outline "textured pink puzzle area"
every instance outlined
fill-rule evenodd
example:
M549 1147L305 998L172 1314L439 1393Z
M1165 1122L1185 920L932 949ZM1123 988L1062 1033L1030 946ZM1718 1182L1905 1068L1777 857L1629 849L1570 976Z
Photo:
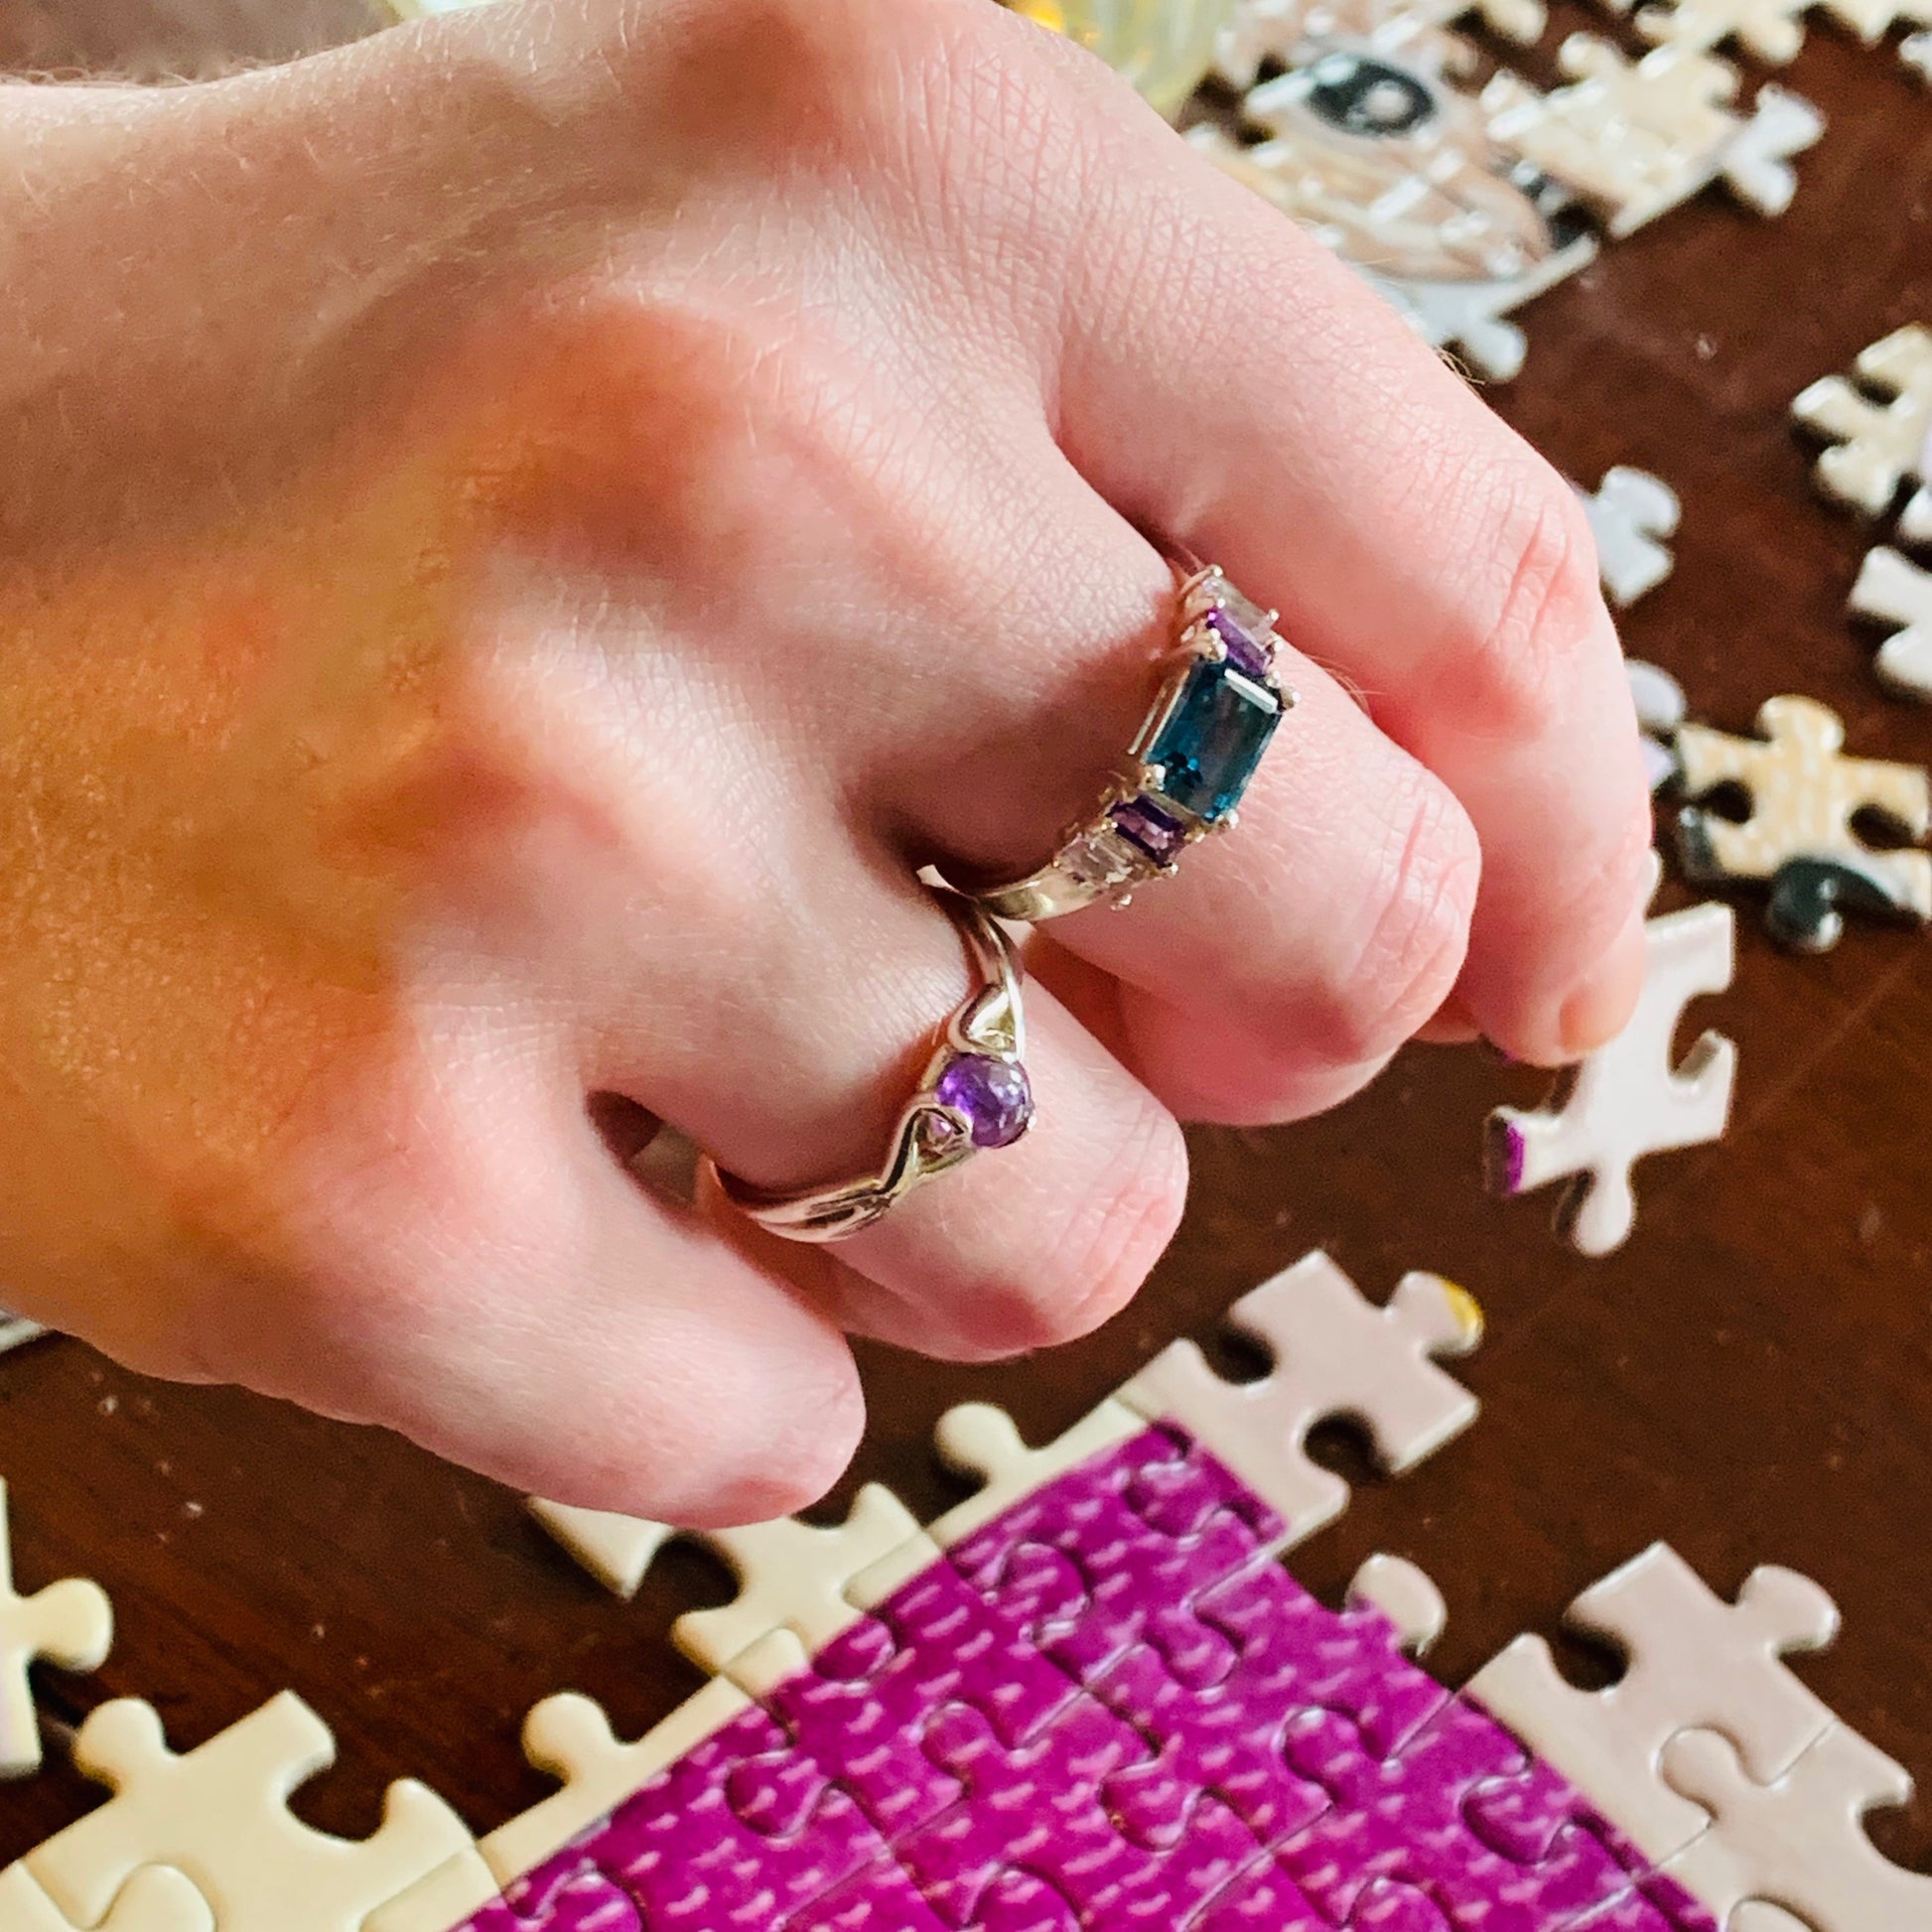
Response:
M1393 1627L1372 1607L1329 1610L1266 1552L1282 1526L1223 1466L1171 1429L1155 1429L1040 1487L906 1584L754 1709L716 1732L467 1923L477 1932L1717 1932L1713 1916L1642 1858L1579 1793L1471 1702L1454 1697L1404 1655Z

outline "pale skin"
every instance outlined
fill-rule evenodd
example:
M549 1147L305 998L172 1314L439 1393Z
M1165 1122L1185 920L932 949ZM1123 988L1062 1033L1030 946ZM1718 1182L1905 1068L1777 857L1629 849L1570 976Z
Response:
M5 1301L162 1376L235 1381L366 1422L557 1499L698 1523L759 1519L811 1501L840 1471L864 1423L849 1334L971 1360L1068 1340L1124 1306L1172 1236L1187 1183L1178 1120L1281 1123L1357 1091L1419 1031L1562 1062L1615 1033L1638 992L1648 813L1635 728L1587 534L1565 484L1340 265L1183 145L1089 56L981 0L509 0L283 69L171 89L15 85L0 130L0 1275ZM1178 877L1038 931L1028 1008L1035 1129L933 1182L857 1240L815 1252L759 1237L715 1194L687 1209L638 1183L624 1160L664 1120L755 1184L804 1186L875 1166L939 1024L968 990L962 945L913 876L1024 873L1095 797L1149 703L1173 583L1146 530L1186 542L1284 615L1284 678L1302 694L1228 836L1191 849Z

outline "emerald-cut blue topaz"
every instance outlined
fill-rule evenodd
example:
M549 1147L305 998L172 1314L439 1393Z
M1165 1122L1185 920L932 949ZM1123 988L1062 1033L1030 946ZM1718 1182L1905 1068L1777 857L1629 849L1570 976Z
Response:
M1160 793L1197 818L1210 823L1225 817L1237 804L1251 780L1284 713L1282 694L1225 660L1199 659L1190 667L1144 757L1163 771Z

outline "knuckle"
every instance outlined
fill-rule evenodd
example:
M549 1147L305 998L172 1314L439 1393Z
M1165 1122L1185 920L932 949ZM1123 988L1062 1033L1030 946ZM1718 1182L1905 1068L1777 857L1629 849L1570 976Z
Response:
M1365 899L1375 908L1363 945L1336 991L1338 999L1322 1043L1333 1065L1352 1066L1382 1060L1401 1046L1440 1006L1456 981L1468 943L1481 870L1481 850L1474 827L1453 793L1419 766L1391 820L1391 836L1379 878Z
M1460 648L1450 652L1446 673L1457 683L1459 704L1479 716L1491 731L1510 739L1533 739L1546 733L1572 710L1572 686L1604 620L1593 542L1576 494L1539 461L1499 485L1483 555L1485 569L1462 614Z
M1178 1127L1165 1108L1148 1098L1102 1172L1104 1184L1069 1191L1058 1224L1034 1248L1027 1271L975 1301L974 1339L988 1358L1017 1355L1073 1341L1097 1328L1131 1301L1173 1235L1184 1208L1187 1189L1187 1155Z

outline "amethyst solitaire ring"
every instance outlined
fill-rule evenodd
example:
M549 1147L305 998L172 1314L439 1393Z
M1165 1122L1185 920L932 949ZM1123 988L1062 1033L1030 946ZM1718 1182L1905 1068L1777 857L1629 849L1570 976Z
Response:
M1173 874L1180 850L1209 833L1233 829L1237 807L1283 716L1298 700L1275 676L1276 616L1247 600L1217 569L1173 546L1169 555L1177 580L1173 646L1163 660L1162 686L1121 769L1110 782L1096 813L1070 830L1047 865L1020 881L972 892L975 898L997 916L1022 921L1049 919L1104 899L1123 906L1142 882Z
M981 985L949 1020L916 1091L899 1116L887 1162L878 1173L829 1186L788 1193L758 1188L710 1166L726 1197L756 1223L787 1239L820 1244L844 1239L879 1221L905 1193L984 1149L1005 1147L1019 1140L1033 1123L1034 1101L1024 1064L1025 1035L1021 999L1022 967L1009 936L980 904L948 890L934 890L966 940Z

